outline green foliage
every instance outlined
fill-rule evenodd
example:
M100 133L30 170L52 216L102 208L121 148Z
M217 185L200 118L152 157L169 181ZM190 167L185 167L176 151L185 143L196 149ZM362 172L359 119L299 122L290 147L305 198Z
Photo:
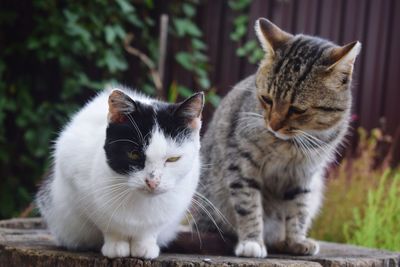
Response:
M249 28L253 29L253 25L249 25L249 17L247 13L249 7L252 1L248 0L230 0L228 3L230 8L236 12L240 14L234 19L233 23L234 29L230 36L231 40L239 43L239 46L236 51L237 56L241 57L245 57L251 64L255 64L260 61L264 57L264 53L257 41L253 39L245 41L246 35Z
M353 209L353 221L346 222L343 226L345 240L349 243L371 247L377 247L396 251L400 250L400 234L396 234L400 232L400 206L399 202L400 192L400 170L393 176L390 170L386 170L381 176L377 187L372 189L368 190L366 206L362 207L357 207Z
M193 20L197 12L196 8L197 2L188 2L180 5L180 8L175 7L177 16L173 18L173 23L172 34L178 37L184 38L186 46L184 51L179 52L175 54L175 59L184 69L193 73L196 82L200 89L208 91L211 85L208 75L208 58L206 54L206 44L201 40L202 34L201 30L198 27ZM168 98L171 102L175 102L178 95L185 96L192 94L192 90L184 86L180 85L172 84L169 89ZM213 105L217 105L217 102L213 102ZM211 91L207 93L208 95Z
M400 236L396 234L400 229L400 205L398 200L400 196L400 168L391 169L385 161L376 166L377 151L382 151L382 147L390 138L384 136L380 130L376 129L369 134L360 128L358 132L360 139L356 155L352 157L345 158L337 168L330 172L327 188L326 197L321 214L315 222L310 235L315 238L335 242L350 243L358 245L393 250L400 250Z
M20 4L10 3L3 6L0 12L0 39L5 41L0 46L0 162L1 166L0 193L0 218L14 216L31 201L37 186L49 164L50 144L69 117L75 111L86 101L107 84L120 82L131 84L149 94L155 94L155 89L147 67L134 57L124 51L123 42L127 34L132 32L136 37L133 41L133 46L139 49L156 63L158 59L158 18L161 11L153 0L138 1L134 2L126 0L69 1L42 0L32 1L23 0ZM177 62L193 76L200 89L208 89L210 85L205 45L202 39L202 32L195 23L197 2L188 0L181 1L175 0L168 4L170 18L169 31L174 39L182 40L187 45L177 53ZM193 92L187 88L173 81L171 87L177 88L168 98L175 102L179 96L185 96ZM212 101L215 105L217 100L210 91ZM18 14L24 14L23 21ZM132 69L136 72L132 76Z

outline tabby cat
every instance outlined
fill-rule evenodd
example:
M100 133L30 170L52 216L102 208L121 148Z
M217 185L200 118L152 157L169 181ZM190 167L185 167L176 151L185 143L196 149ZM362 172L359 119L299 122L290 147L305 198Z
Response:
M255 29L265 54L256 73L237 84L222 101L213 118L203 139L201 152L205 169L201 176L200 192L212 202L220 212L214 212L213 216L224 232L233 234L238 238L234 253L238 256L253 257L267 257L266 246L280 252L301 255L315 255L320 249L316 242L306 237L307 231L321 204L323 189L324 170L328 164L334 160L337 148L342 142L348 128L352 101L350 87L354 63L361 47L360 42L354 42L344 46L338 46L326 40L301 34L292 35L282 30L268 20L261 18L256 22ZM206 214L197 214L198 227L203 231L217 230Z

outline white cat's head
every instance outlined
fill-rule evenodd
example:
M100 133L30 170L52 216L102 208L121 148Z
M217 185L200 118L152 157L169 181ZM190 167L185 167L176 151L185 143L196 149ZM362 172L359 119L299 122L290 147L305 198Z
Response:
M169 104L157 101L148 104L132 99L122 91L114 90L109 97L109 111L108 118L109 122L106 133L106 139L104 147L108 164L112 170L121 175L122 179L127 179L123 181L132 189L152 194L159 194L173 189L193 168L193 164L198 157L200 146L199 133L201 126L201 115L204 99L203 93L197 93L180 103L176 104Z

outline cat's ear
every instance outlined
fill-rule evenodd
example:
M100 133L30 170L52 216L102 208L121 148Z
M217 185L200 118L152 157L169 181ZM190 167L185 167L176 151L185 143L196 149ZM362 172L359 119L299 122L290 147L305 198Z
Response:
M135 111L137 107L136 103L127 95L121 91L117 90L113 90L108 99L109 110L108 117L109 122L114 123L122 123L126 121L127 120L127 116L126 115L131 113Z
M204 104L204 94L205 93L201 92L193 95L185 100L181 103L179 104L174 113L174 116L178 117L183 118L185 122L190 128L195 129L200 129L201 125L201 116Z
M264 18L259 18L255 24L255 29L258 39L262 46L263 50L267 53L271 53L272 56L275 52L275 51L285 44L291 39L293 38L293 35L286 32L282 30L277 26L268 20Z
M338 70L349 71L350 74L352 70L355 60L361 49L361 43L357 41L355 41L344 46L338 47L333 48L330 52L328 56L327 63L327 70L337 69Z

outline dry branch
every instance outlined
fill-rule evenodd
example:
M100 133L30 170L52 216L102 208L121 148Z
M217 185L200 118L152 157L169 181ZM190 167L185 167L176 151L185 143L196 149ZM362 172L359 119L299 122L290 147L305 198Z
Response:
M161 78L155 63L144 53L142 52L138 49L132 46L131 45L132 40L133 42L134 37L133 33L128 33L124 41L124 47L125 49L128 53L137 57L149 68L155 87L156 87L157 95L159 98L163 98L162 89L163 87Z

